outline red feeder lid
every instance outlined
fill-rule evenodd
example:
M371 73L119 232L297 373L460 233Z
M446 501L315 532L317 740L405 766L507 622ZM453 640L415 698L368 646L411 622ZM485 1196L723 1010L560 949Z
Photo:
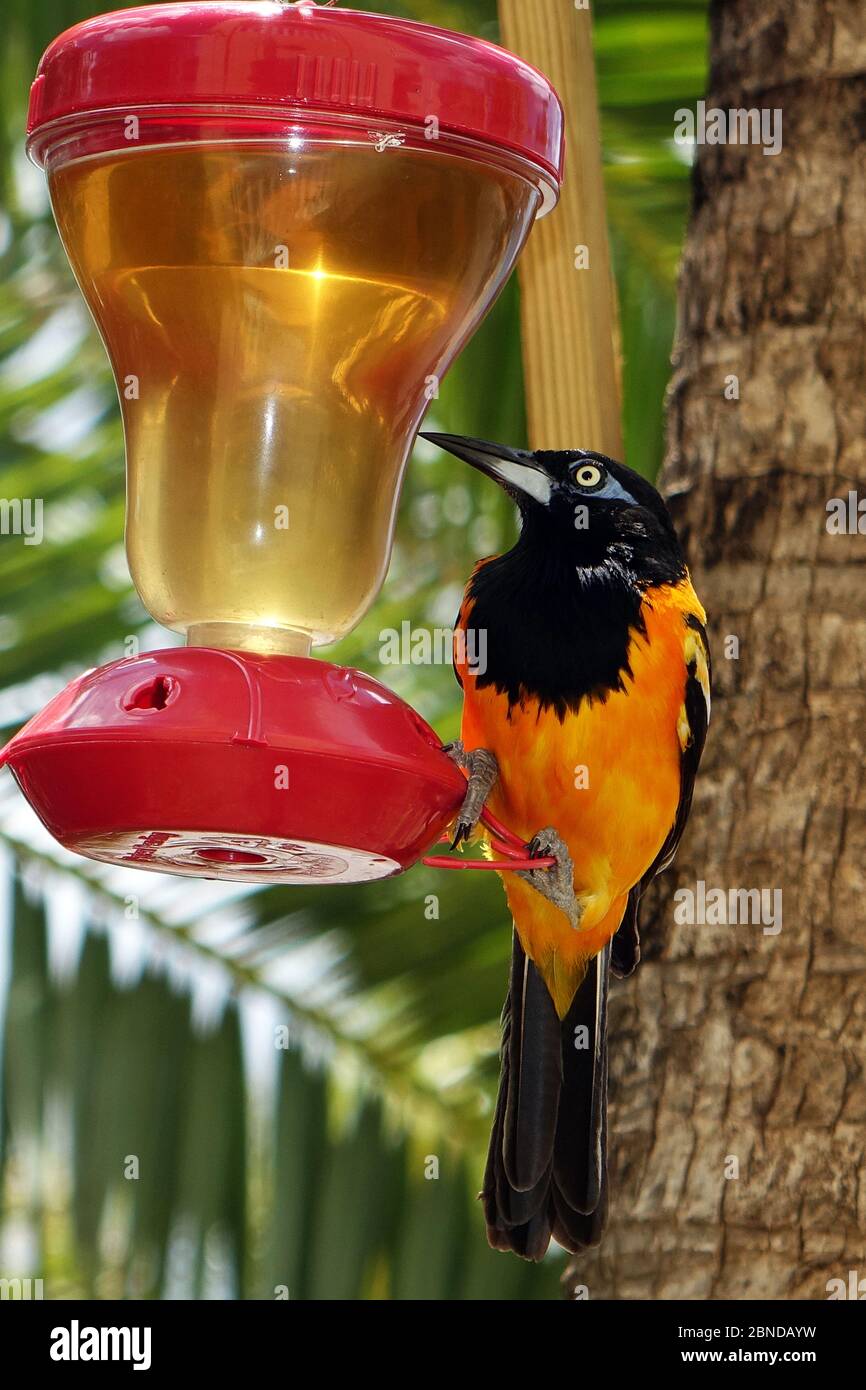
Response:
M564 148L562 108L553 87L541 73L508 51L477 38L389 16L319 6L308 0L291 5L270 0L200 0L196 3L167 3L117 11L79 23L54 40L42 57L31 92L28 128L30 154L41 163L43 143L33 137L50 123L77 115L157 106L292 107L424 125L429 117L437 117L440 131L487 144L532 162L558 187L562 174Z

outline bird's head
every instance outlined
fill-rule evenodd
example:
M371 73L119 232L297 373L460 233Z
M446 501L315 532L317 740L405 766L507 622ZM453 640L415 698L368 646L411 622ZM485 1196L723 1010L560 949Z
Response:
M604 565L625 565L637 580L650 583L680 575L684 561L667 507L653 484L625 465L591 450L528 451L449 434L424 433L422 437L466 462L496 481L513 498L521 513L523 543L532 546L553 547L579 570L595 570Z

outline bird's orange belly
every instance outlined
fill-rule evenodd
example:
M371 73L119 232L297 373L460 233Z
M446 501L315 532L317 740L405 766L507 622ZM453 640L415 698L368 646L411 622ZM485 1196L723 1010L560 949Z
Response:
M673 824L680 796L680 741L678 727L683 708L686 673L683 657L682 611L669 612L665 607L645 610L647 637L635 635L629 652L632 677L625 676L625 690L609 693L605 700L584 701L561 721L551 709L541 711L531 700L507 713L507 699L490 687L465 689L463 736L466 747L488 747L497 758L501 777L490 799L491 811L527 841L543 827L553 826L566 841L574 862L574 886L584 910L580 931L575 932L563 914L512 873L505 875L509 903L526 950L538 964L552 951L570 959L595 955L620 925L629 891L653 864Z
M487 744L499 761L500 781L489 803L495 814L526 839L544 826L552 823L568 844L575 865L575 886L578 892L616 896L633 886L653 862L675 818L680 788L680 754L676 713L659 707L657 700L643 702L623 695L611 695L605 704L584 705L561 726L555 716L515 713L499 748L495 730Z

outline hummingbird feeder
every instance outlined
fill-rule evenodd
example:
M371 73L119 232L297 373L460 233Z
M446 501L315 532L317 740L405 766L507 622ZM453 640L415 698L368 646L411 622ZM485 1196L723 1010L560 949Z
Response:
M301 3L203 0L122 10L86 21L58 36L41 59L31 95L27 152L44 169L62 242L110 358L122 410L127 464L127 551L133 581L148 612L189 644L114 662L75 679L0 752L47 829L67 848L95 859L175 873L260 882L342 882L378 879L408 868L439 838L459 808L467 783L427 723L371 676L311 657L312 648L346 635L369 609L387 571L402 475L430 395L501 289L536 219L556 204L562 167L563 123L557 95L543 76L507 51L477 39L401 19ZM488 819L497 846L513 864L521 852L507 829Z

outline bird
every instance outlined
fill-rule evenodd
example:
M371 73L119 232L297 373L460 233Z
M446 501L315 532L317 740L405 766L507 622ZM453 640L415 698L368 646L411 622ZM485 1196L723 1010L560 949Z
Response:
M477 563L466 588L455 631L454 667L463 692L461 735L447 750L469 778L453 844L485 833L478 820L485 806L526 843L529 860L545 856L549 866L501 873L513 922L511 973L502 1018L501 1075L481 1196L490 1246L538 1262L552 1240L576 1255L600 1244L607 1217L607 1015L609 976L628 977L640 960L639 907L646 887L672 862L688 819L711 712L711 661L706 614L693 586L668 508L652 483L624 464L592 450L524 450L461 436L424 431L423 438L474 467L503 488L519 509L520 533L511 550ZM483 649L485 661L466 659Z

